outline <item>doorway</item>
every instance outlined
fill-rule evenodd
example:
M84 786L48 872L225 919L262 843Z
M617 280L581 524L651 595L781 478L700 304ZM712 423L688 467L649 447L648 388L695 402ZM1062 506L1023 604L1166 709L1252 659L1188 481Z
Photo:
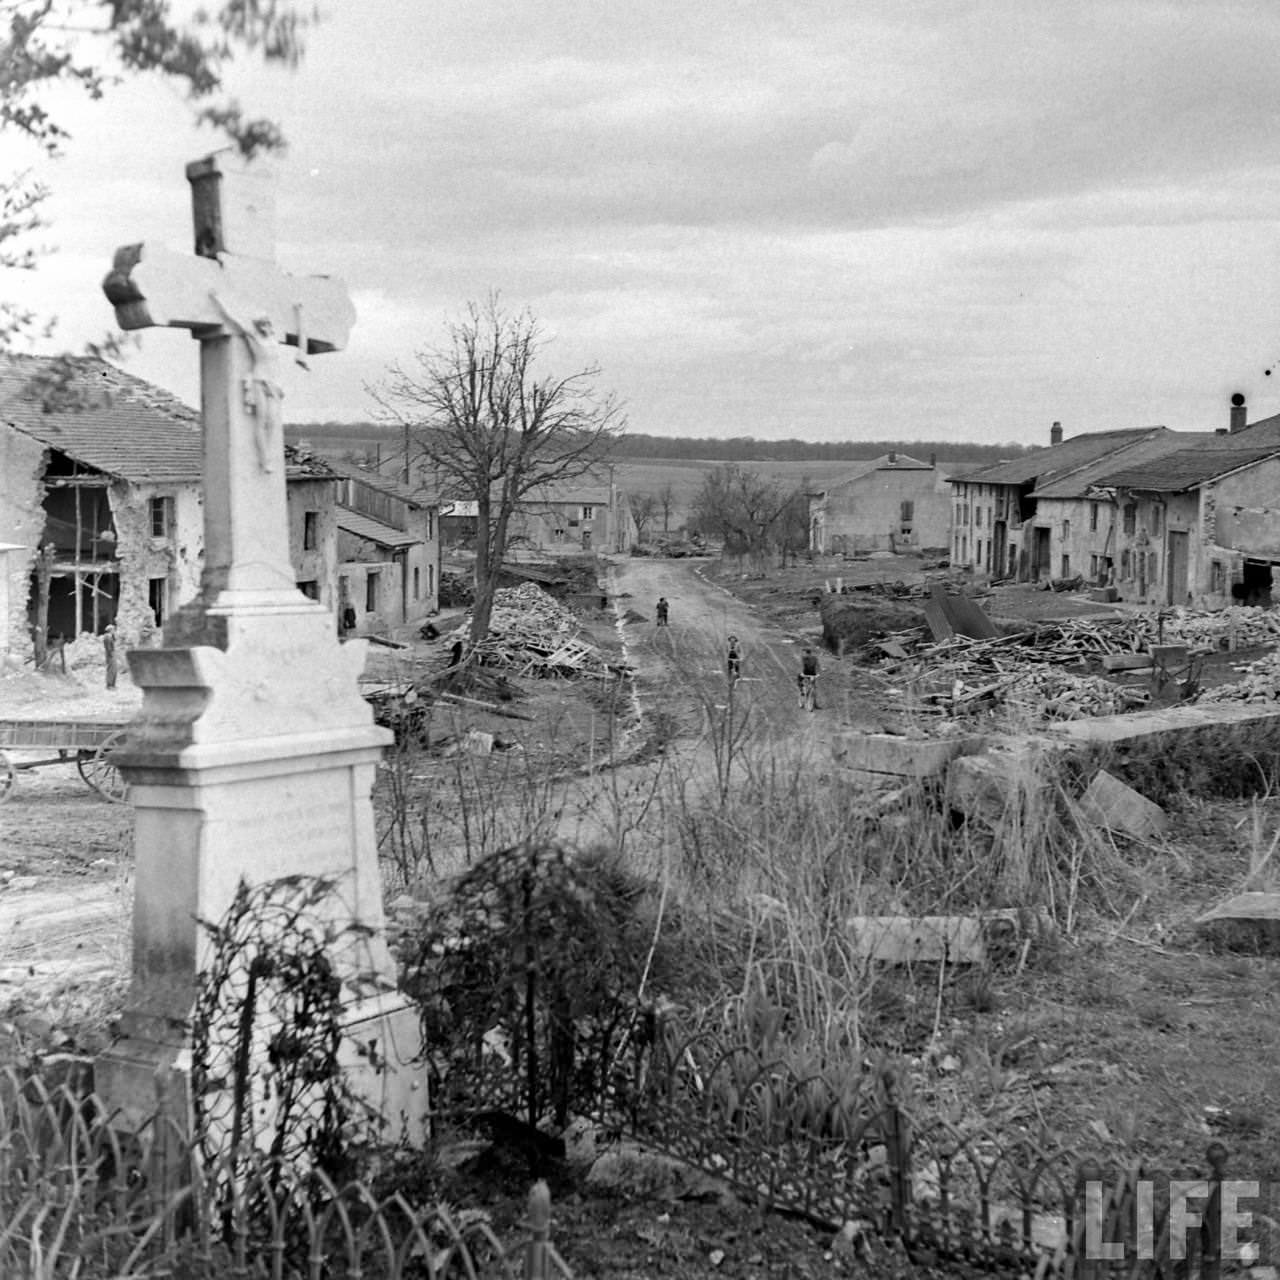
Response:
M1032 582L1038 582L1042 574L1051 574L1050 545L1051 530L1047 527L1037 526L1034 529L1031 564L1031 578Z
M1184 531L1168 531L1167 564L1167 603L1171 605L1182 605L1186 603L1187 596L1188 574L1189 534Z

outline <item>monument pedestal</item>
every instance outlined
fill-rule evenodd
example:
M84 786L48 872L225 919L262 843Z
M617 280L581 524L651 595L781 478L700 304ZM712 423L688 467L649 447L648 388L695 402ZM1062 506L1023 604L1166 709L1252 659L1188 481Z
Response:
M107 1104L137 1122L156 1108L157 1072L183 1074L189 1061L190 1017L199 974L208 968L213 940L202 924L222 921L242 880L252 886L290 876L325 877L334 889L316 909L341 939L331 959L352 999L343 1019L348 1031L387 1065L382 1074L357 1061L348 1079L370 1103L382 1108L393 1136L422 1136L428 1102L416 1012L396 991L396 968L387 948L371 796L376 764L392 735L376 725L356 683L366 655L363 642L338 644L329 612L295 592L254 606L193 606L170 620L163 649L132 652L129 659L134 681L145 691L141 712L129 728L127 746L113 757L130 786L136 815L132 982L118 1041L97 1063L96 1088Z

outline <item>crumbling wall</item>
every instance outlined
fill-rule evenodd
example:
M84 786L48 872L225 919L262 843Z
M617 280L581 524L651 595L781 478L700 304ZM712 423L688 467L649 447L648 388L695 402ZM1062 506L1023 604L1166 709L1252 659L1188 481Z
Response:
M117 480L109 487L108 494L116 529L120 584L116 623L120 643L125 647L145 646L155 641L157 622L151 603L151 580L165 579L165 613L170 615L198 595L203 554L203 502L195 485L140 486ZM168 536L153 536L151 498L164 497L172 499L172 523Z
M19 549L0 554L0 572L5 573L6 589L0 596L0 667L7 662L22 663L34 654L29 615L32 574L45 523L43 478L47 463L47 452L43 445L22 433L0 426L0 520L1 540L15 544Z
M315 582L317 586L316 600L332 611L337 610L337 567L339 559L339 545L343 538L351 539L351 535L342 535L338 528L332 480L317 479L312 481L292 480L287 485L287 517L291 562L296 582ZM315 541L312 547L306 547L307 513L314 513ZM352 555L350 559L360 559L360 555Z

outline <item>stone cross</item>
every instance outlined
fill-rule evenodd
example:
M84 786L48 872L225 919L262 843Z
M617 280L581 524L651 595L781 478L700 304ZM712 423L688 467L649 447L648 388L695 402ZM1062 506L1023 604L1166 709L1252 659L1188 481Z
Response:
M184 1080L190 1049L189 1011L212 944L198 922L222 920L241 880L253 885L299 875L325 877L337 886L323 906L330 920L354 927L332 959L350 997L343 1016L356 1043L381 1045L379 1056L395 1068L363 1074L360 1090L384 1117L402 1117L411 1128L425 1123L426 1088L413 1061L419 1041L417 1011L397 992L395 965L387 946L371 792L377 762L392 735L376 725L358 684L366 642L339 643L331 613L296 589L289 548L278 363L283 343L295 346L298 358L338 349L345 344L355 316L343 285L326 277L291 277L274 264L269 185L212 157L187 166L195 213L195 255L144 244L121 249L103 286L126 330L156 325L188 328L200 342L206 561L201 595L166 620L162 647L132 651L128 663L144 702L114 759L130 787L135 816L132 982L117 1041L97 1059L95 1084L109 1106L140 1122L154 1104L156 1071L171 1071Z
M274 202L268 178L230 164L216 154L187 165L194 212L194 254L184 254L144 242L120 248L103 286L124 330L162 326L188 328L201 343L201 396L204 431L205 542L204 594L206 602L228 607L269 604L291 599L296 591L289 549L283 454L282 394L276 369L278 344L293 344L300 364L309 355L342 349L356 317L344 285L335 278L290 276L274 263Z

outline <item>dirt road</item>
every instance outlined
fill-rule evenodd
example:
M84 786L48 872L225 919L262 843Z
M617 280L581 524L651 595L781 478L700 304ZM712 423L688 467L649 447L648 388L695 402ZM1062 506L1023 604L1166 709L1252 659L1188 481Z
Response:
M704 562L691 560L630 559L619 563L613 571L614 590L620 606L644 615L647 621L624 627L629 661L637 675L643 705L671 714L685 736L704 732L708 710L724 708L727 696L726 661L728 635L737 635L743 652L742 678L735 691L735 700L752 720L751 728L773 740L823 737L833 724L830 714L809 715L798 708L796 684L803 644L821 637L816 613L808 633L785 632L762 622L754 610L702 575ZM824 713L843 712L850 695L849 679L828 655L820 654L819 702ZM670 603L669 625L665 628L654 625L654 605L661 595Z
M809 634L788 633L762 623L753 609L701 575L702 561L622 560L610 569L611 593L618 599L619 631L644 719L632 742L651 735L657 721L667 750L659 759L562 779L555 789L553 830L573 843L615 842L625 828L636 846L660 844L660 832L644 830L658 779L707 780L718 769L715 739L731 722L739 744L749 739L773 752L826 750L829 736L848 715L848 680L824 654L819 711L811 715L798 707L795 682L802 644L818 636L817 617ZM0 1039L6 1017L31 1014L55 1027L74 1025L111 987L118 995L127 972L132 856L132 810L100 801L69 765L22 775L8 803L0 806ZM45 702L56 690L44 683L9 687L7 701L27 714L101 712L104 697L127 719L138 699L130 687L108 696L89 681L78 691L72 680L55 706ZM729 713L725 655L730 633L742 642L743 672ZM664 594L670 603L670 626L654 626L654 603ZM644 616L644 622L624 621L628 609Z

